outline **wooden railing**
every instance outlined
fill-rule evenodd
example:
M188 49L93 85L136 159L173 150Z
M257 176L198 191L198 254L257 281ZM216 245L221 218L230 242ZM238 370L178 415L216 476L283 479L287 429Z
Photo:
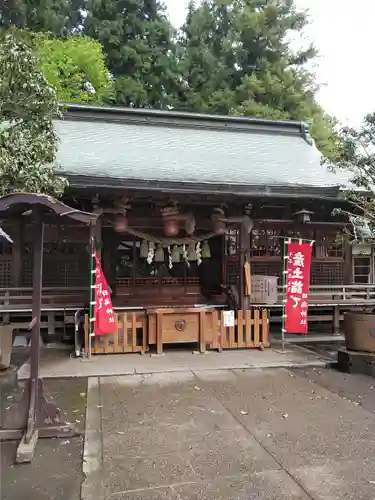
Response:
M131 287L135 286L140 287L170 286L182 286L186 285L195 286L200 286L200 277L188 277L184 278L170 277L137 277L135 278L117 278L116 283L118 286L127 287Z
M309 307L322 306L335 306L335 305L351 307L352 306L360 306L362 305L375 306L375 284L357 284L353 285L313 285L310 287L309 298ZM281 307L283 298L282 287L278 287L278 301L274 304L258 304L256 305L267 307Z
M55 287L50 287L42 289L42 308L49 308L53 307L60 308L82 308L88 300L88 291L87 287L71 287L67 288ZM22 310L27 310L31 309L32 301L32 288L0 288L0 312L4 312Z
M112 334L92 337L92 354L106 354L138 352L143 353L149 350L149 345L154 345L157 353L162 354L164 344L187 343L196 343L201 353L208 349L216 349L220 351L224 349L257 348L269 346L269 323L267 310L241 311L235 311L234 325L230 327L225 327L222 313L214 309L185 308L187 309L158 309L146 312L141 311L116 314L116 328ZM85 323L85 338L86 352L88 355L89 337L89 320L86 314Z

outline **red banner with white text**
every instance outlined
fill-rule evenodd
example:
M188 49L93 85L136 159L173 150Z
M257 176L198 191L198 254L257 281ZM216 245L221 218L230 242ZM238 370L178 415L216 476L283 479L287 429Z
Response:
M284 317L284 328L286 333L300 333L307 334L308 330L308 323L307 319L310 282L310 274L312 254L312 245L308 243L289 242L286 247L286 254L287 258L286 267Z
M112 334L116 327L115 314L112 305L109 286L102 270L101 263L96 251L94 251L95 271L94 305L93 313L94 323L93 331L94 335Z

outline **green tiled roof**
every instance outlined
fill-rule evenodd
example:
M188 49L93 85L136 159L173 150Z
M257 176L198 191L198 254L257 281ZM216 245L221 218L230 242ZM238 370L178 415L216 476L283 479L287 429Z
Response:
M307 138L304 124L296 122L277 122L253 119L217 117L139 110L104 109L87 106L71 106L63 121L56 122L56 129L61 141L58 157L59 164L65 174L98 178L163 182L175 182L224 185L263 185L331 187L346 183L347 177L334 174L321 165L320 153Z

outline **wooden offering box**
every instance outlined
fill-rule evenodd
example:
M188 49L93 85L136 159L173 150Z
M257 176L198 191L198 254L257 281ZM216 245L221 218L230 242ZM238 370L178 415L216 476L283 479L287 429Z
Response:
M218 314L214 309L202 308L185 308L179 309L157 309L148 311L148 334L149 344L157 344L157 351L161 352L163 343L199 343L201 351L204 350L207 343L212 343L213 337L213 315Z

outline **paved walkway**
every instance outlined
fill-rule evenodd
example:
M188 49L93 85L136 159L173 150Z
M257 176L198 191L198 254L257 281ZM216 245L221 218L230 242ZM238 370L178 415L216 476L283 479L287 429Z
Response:
M124 354L100 355L94 356L90 359L77 359L69 357L69 351L62 349L43 349L41 356L41 374L42 378L86 377L119 375L142 374L166 372L179 372L189 370L223 370L233 368L237 369L275 367L308 366L323 366L328 361L304 349L287 344L283 353L278 345L273 348L268 348L263 351L255 350L245 350L227 351L220 353L213 351L209 351L205 354L192 354L192 351L185 350L177 351L170 350L162 356L155 356L135 354ZM27 362L19 369L19 379L21 380L29 377L29 363Z
M297 375L285 369L238 370L210 370L187 371L94 378L89 379L84 466L86 478L82 488L82 499L87 500L248 500L373 500L375 496L375 462L373 458L375 439L375 415L363 409L358 402L348 401L316 384L309 378Z

